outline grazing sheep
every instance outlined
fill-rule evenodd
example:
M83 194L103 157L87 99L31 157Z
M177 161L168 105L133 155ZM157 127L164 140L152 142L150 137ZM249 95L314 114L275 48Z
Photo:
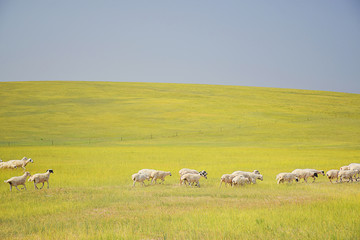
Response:
M17 168L16 165L11 162L1 162L0 165L0 169L15 169Z
M342 179L349 179L348 183L353 181L353 177L357 174L358 174L359 170L355 169L356 170L340 170L338 174L339 179L340 177L340 182L342 182Z
M321 173L324 177L325 175L325 174L324 170L309 169L303 169L305 170L317 173L318 177ZM314 183L316 179L314 175L313 178L313 183Z
M16 187L19 185L23 185L25 190L26 190L26 184L25 186L26 178L29 176L31 176L29 172L25 172L22 176L19 176L13 177L3 182L8 183L9 183L10 187L10 191L12 191L12 186L14 186L17 190L21 191Z
M207 178L206 175L205 176L203 172L198 173L200 174L195 174L189 173L182 175L180 181L185 183L185 186L188 181L189 185L194 184L195 182L196 186L200 187L199 180L202 177Z
M49 169L45 172L47 173L41 173L35 174L28 179L28 181L33 181L34 183L35 189L39 189L38 188L36 184L41 183L43 184L41 188L40 188L41 190L44 186L44 183L47 182L47 188L49 188L49 181L50 173L54 173L52 169Z
M222 187L221 186L224 181L226 187L227 183L228 184L232 185L232 182L233 178L234 178L238 175L230 174L224 174L223 176L222 174L220 181L220 186L218 187Z
M139 170L138 173L140 174L144 174L148 176L147 180L150 180L151 177L151 179L153 178L152 175L153 171L154 172L158 170L150 169L141 169L143 170Z
M307 179L310 177L314 178L319 176L318 175L316 172L303 169L295 169L295 170L291 172L295 174L296 174L297 178L298 176L299 182L302 177L307 184Z
M34 161L30 158L31 159L27 159L26 157L22 157L24 158L20 160L11 160L7 161L14 164L15 165L17 166L15 167L22 167L25 171L25 167L29 162L33 163Z
M155 171L154 173L153 171L151 175L152 179L152 184L155 180L155 185L157 180L157 179L161 179L163 184L164 180L165 182L165 177L169 175L172 176L171 173L172 172L159 171Z
M295 180L297 183L299 180L298 176L294 173L280 173L276 176L277 184L284 183L286 181L290 183L292 183L293 180Z
M255 172L248 172L240 171L236 171L231 174L233 175L237 175L235 176L240 175L241 175L248 179L250 181L248 182L253 182L252 178L251 178L250 174L252 174Z
M141 182L144 187L145 185L144 181L147 179L149 179L149 176L145 174L136 173L132 175L133 185L133 187L135 187L135 183L137 182Z
M251 182L254 184L256 184L256 180L258 179L262 181L263 181L263 175L254 173L250 173L249 175L251 179Z
M330 181L332 183L333 183L332 180L333 179L337 178L336 179L336 182L338 182L338 178L339 170L329 170L326 174L326 175Z
M248 180L249 179L241 175L236 175L232 180L232 185L233 187L237 185L241 185L242 186L246 184L250 184L250 181Z
M181 185L183 181L181 180L181 176L185 175L183 174L189 174L187 173L194 174L202 174L207 180L207 177L208 173L204 170L203 170L199 172L198 171L193 169L184 168L179 171L180 179L180 185Z

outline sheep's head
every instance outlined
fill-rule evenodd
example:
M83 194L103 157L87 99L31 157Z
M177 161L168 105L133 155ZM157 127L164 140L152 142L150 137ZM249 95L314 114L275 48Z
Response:
M52 169L48 169L47 172L52 173L54 173Z
M299 181L298 177L295 177L295 181L298 182Z
M260 173L258 170L254 170L253 173L257 174L261 174Z
M34 163L34 162L31 158L26 161L33 163Z
M205 178L206 180L207 178L207 172L204 170L202 170L202 172L201 170L199 174Z
M313 173L313 177L318 177L318 175L315 171L315 173Z
M31 176L31 175L27 170L25 173L26 176Z
M172 176L171 172L169 172L169 176Z
M262 181L263 181L263 175L260 174L259 173L257 178Z

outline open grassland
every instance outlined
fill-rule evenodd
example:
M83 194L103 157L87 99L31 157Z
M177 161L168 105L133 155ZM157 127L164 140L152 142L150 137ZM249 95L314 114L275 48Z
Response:
M31 173L44 172L51 167L55 172L50 178L50 189L34 190L32 183L27 184L28 190L10 193L8 184L4 183L0 190L0 239L319 239L357 239L360 235L360 183L331 184L321 175L314 184L276 185L275 174L299 168L335 169L353 162L360 162L360 96L355 94L279 89L220 86L165 84L46 82L23 83L0 83L0 158L4 160L29 157L35 161L26 167ZM220 175L239 170L258 169L264 176L264 181L257 184L240 188L219 187ZM131 174L143 168L151 168L171 171L174 175L167 178L164 185L131 188ZM208 180L201 179L201 188L178 186L178 172L183 166L209 172ZM23 174L22 169L12 170L0 170L0 180Z

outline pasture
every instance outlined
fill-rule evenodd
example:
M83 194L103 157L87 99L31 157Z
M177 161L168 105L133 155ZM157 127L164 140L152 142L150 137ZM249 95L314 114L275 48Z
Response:
M25 168L32 174L44 172L50 168L55 171L50 177L50 189L35 190L32 183L27 183L27 191L9 191L9 185L2 182L0 189L0 239L289 239L355 239L359 237L360 183L330 184L326 177L321 176L312 184L301 183L277 185L275 179L277 173L291 171L296 168L337 169L352 162L360 162L360 95L354 94L299 90L206 85L78 82L18 82L0 84L0 159L6 160L30 157L35 161ZM222 174L240 170L259 170L264 176L264 182L237 188L226 187L219 188L219 179ZM162 185L132 186L130 175L143 168L151 168L173 172ZM209 172L208 180L200 179L201 188L180 186L178 172L183 166ZM23 169L0 170L1 181L23 174Z

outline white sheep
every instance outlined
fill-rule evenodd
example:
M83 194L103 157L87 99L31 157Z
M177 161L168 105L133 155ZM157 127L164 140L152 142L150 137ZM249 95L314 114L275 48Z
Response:
M0 162L0 169L15 169L17 168L16 165L11 162Z
M204 170L203 170L199 172L198 171L193 169L184 168L179 171L180 179L180 185L181 185L183 181L182 182L181 177L185 174L189 174L187 173L194 174L199 174L203 175L207 180L207 177L208 173Z
M25 171L25 167L29 162L33 163L34 161L30 158L31 159L27 159L26 157L22 157L24 158L20 160L10 160L7 162L12 163L17 167L22 167Z
M284 183L286 181L290 183L292 183L294 179L297 183L299 180L298 176L294 173L280 173L276 176L277 184Z
M340 170L350 170L350 168L347 164L347 166L344 166L340 167Z
M172 176L171 173L172 172L160 171L156 171L151 173L152 183L155 181L155 185L157 180L158 179L162 180L162 184L165 180L165 177L168 176Z
M340 170L338 174L339 179L340 177L340 182L342 182L342 179L348 179L350 183L351 182L353 181L353 177L357 174L358 174L359 170L355 169L356 170Z
M25 190L26 190L26 184L25 186L26 178L29 176L31 176L29 172L25 172L22 176L19 176L13 177L3 182L8 183L9 183L10 187L10 191L12 191L12 186L14 186L17 190L21 191L16 187L19 185L23 185Z
M256 180L258 179L262 181L263 181L263 175L255 173L249 173L250 179L251 177L251 182L254 184L256 184Z
M42 183L42 187L40 188L41 190L44 186L44 183L47 182L47 188L49 188L49 181L50 173L54 173L52 169L49 169L45 172L47 173L39 173L35 174L28 179L29 182L33 181L34 183L35 189L39 189L38 188L36 184L41 183Z
M355 178L357 182L357 179L358 181L360 170L360 164L358 163L353 163L349 164L350 171L351 170L358 170L358 173L356 175L358 176Z
M220 188L223 182L225 183L225 186L228 184L232 185L232 182L233 178L237 176L238 175L232 174L225 174L221 176L220 181L220 186L219 186Z
M327 170L326 176L327 176L331 183L333 183L332 180L333 179L337 178L336 179L336 182L338 182L338 178L339 170L329 170L328 172Z
M153 177L151 176L153 172L157 171L158 170L150 169L143 169L138 171L139 174L143 174L147 176L148 176L147 180L150 180L150 178L152 179Z
M136 173L132 175L133 185L133 187L135 187L135 183L137 182L141 182L144 187L145 185L144 181L147 179L149 179L149 176L146 174L145 174Z
M232 180L232 185L233 187L237 185L241 185L242 186L246 184L250 184L250 181L248 180L249 179L241 175L236 175Z
M236 171L231 174L233 175L237 175L235 176L240 175L241 175L248 179L250 181L248 182L253 182L252 178L251 178L250 174L252 174L255 172L248 172L240 171Z
M195 174L189 173L182 175L180 181L185 183L186 186L186 183L189 183L189 185L194 184L195 182L196 186L200 187L200 185L199 181L201 177L207 178L205 174L204 176L204 173L200 172L199 174Z
M302 177L307 184L307 179L310 177L314 178L319 176L318 175L316 172L308 170L302 169L295 169L295 170L291 172L295 174L296 174L297 178L298 176L299 182Z
M325 174L324 170L309 169L303 169L305 170L317 173L318 176L316 176L317 178L321 173L324 177L325 175ZM316 179L315 177L314 175L313 177L313 183L314 183Z

